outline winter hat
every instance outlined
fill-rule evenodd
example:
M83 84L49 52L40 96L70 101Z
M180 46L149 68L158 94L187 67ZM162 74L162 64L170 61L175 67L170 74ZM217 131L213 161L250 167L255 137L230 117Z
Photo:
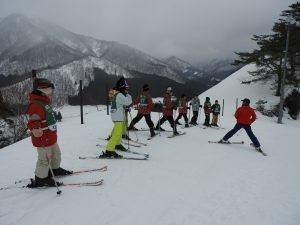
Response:
M148 91L149 89L149 85L148 84L144 84L143 87L143 91Z
M123 77L122 77L117 81L116 85L115 89L116 87L116 90L120 91L124 90L129 87L126 82L125 78Z
M39 90L45 89L48 88L54 89L54 84L49 81L48 79L43 78L39 78L35 80L35 88Z
M168 86L167 91L172 91L172 89L173 88L169 87Z
M209 101L211 99L208 97L206 97L206 101Z
M244 103L242 104L249 105L250 104L250 100L248 98L244 98L246 99L240 100Z

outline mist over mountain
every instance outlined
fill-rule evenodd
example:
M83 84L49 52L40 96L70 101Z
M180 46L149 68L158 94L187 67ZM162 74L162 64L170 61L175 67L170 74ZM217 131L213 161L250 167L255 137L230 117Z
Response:
M201 62L195 63L195 67L202 71L205 76L206 77L220 81L224 79L233 73L241 68L243 66L234 66L230 64L232 64L234 60L232 59L215 59L208 62Z
M0 74L6 75L15 74L19 75L30 72L32 68L42 70L50 68L55 69L74 61L86 58L97 60L103 64L110 63L114 64L114 70L115 74L122 72L120 68L142 72L146 74L155 74L159 76L167 77L183 84L184 81L178 74L170 69L167 65L151 56L129 46L115 42L105 41L99 40L89 37L72 33L61 27L43 20L24 16L19 14L13 14L3 19L0 25ZM130 74L125 74L121 74L130 77ZM113 71L106 71L111 74Z
M130 79L131 86L136 94L144 83L149 83L152 88L152 92L153 96L161 96L166 87L171 86L176 88L179 96L182 92L190 96L195 92L200 93L216 83L208 76L208 72L193 65L175 56L170 57L166 59L157 59L139 50L118 42L101 40L86 36L73 33L55 24L46 21L42 19L25 16L21 14L13 14L0 20L0 79L1 87L6 87L3 94L4 98L12 92L8 86L20 82L24 83L22 86L30 87L30 77L32 69L37 69L39 77L44 77L53 81L56 86L56 92L60 99L67 99L78 94L78 88L79 80L83 80L83 84L86 95L86 102L90 104L104 103L105 99L105 92L108 86L113 86L120 75ZM99 88L103 96L99 97ZM71 101L75 104L79 101Z

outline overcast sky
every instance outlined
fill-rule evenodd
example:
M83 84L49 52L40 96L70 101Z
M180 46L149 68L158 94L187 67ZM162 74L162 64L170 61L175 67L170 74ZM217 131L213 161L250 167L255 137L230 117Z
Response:
M282 11L287 9L290 4L297 2L290 0L0 0L0 17L4 17L12 13L21 13L40 17L56 23L73 32L88 35L102 40L117 41L138 49L158 58L174 55L190 62L207 61L215 58L222 59L234 56L234 51L247 51L255 48L255 43L250 39L255 34L263 34L270 33L273 25L279 18Z

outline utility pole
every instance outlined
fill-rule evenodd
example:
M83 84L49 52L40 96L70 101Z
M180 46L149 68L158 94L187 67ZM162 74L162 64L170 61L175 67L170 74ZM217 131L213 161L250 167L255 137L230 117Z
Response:
M284 68L284 72L282 77L280 95L279 111L277 123L282 124L283 113L283 109L285 90L285 80L287 71L287 67L288 49L289 45L290 27L290 22L288 22L287 26L286 24L287 34L286 40L285 53Z

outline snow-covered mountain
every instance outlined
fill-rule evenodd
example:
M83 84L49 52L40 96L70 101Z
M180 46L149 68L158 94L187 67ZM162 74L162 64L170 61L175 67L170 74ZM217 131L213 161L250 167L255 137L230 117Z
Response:
M185 78L190 79L201 78L203 77L205 72L204 71L199 69L187 62L175 56L172 56L162 60L171 67L171 68L179 73L181 73Z
M232 59L223 59L225 60L218 59L214 59L208 62L199 62L194 64L195 67L204 72L205 77L207 77L213 80L221 81L222 80L230 75L234 72L241 68L243 66L236 66L230 65L234 62L233 61Z
M84 106L84 124L80 124L79 107L66 106L62 110L63 120L58 125L59 144L62 152L62 167L72 170L80 170L108 166L107 172L96 172L60 178L58 180L66 183L85 182L104 179L103 185L96 187L60 187L62 194L58 197L56 188L37 189L13 188L9 190L0 190L0 224L33 225L47 224L52 225L86 225L130 225L134 224L151 225L181 224L186 225L208 224L217 225L299 225L300 180L299 169L300 151L298 151L300 126L299 121L290 120L288 114L284 114L284 124L276 124L276 118L265 117L257 111L258 119L252 125L252 129L268 156L263 156L252 148L247 134L243 130L232 137L231 141L245 140L245 144L235 145L208 144L208 140L218 140L236 124L233 115L236 99L247 97L251 99L251 106L255 107L256 100L263 99L271 104L279 102L279 97L273 96L269 84L261 83L242 84L240 82L251 78L247 72L256 68L252 65L248 65L198 97L202 103L207 95L213 99L225 100L224 114L219 121L220 129L193 127L183 130L178 126L178 130L185 131L186 135L170 138L168 132L163 132L148 142L149 131L130 132L130 138L145 142L147 146L136 147L131 146L130 150L150 154L148 161L110 160L106 159L96 160L80 160L77 156L97 156L105 149L96 147L96 143L107 144L100 138L106 138L111 131L113 125L109 116L107 116L105 106ZM32 145L30 137L0 150L0 187L12 186L20 187L29 183L29 178L33 177L37 155L36 150ZM135 126L139 128L147 128L146 122L142 120ZM159 113L151 113L155 125L159 118ZM204 121L203 111L199 115L199 123ZM118 152L125 156L137 156L126 152ZM162 125L165 129L172 129L167 122ZM132 116L136 116L136 111L131 109ZM18 180L23 180L18 185L14 182Z
M109 63L108 67L111 68L111 64L115 64L115 68L121 67L129 72L123 75L130 74L130 71L137 71L146 74L167 77L181 83L185 80L166 64L159 60L147 54L126 45L114 42L98 40L91 37L76 34L65 29L59 26L40 19L27 17L20 14L13 14L1 20L0 27L0 74L8 75L11 74L22 74L30 72L32 68L40 70L51 69L55 69L81 59L94 57L101 61L102 64ZM109 69L106 73L113 73Z

